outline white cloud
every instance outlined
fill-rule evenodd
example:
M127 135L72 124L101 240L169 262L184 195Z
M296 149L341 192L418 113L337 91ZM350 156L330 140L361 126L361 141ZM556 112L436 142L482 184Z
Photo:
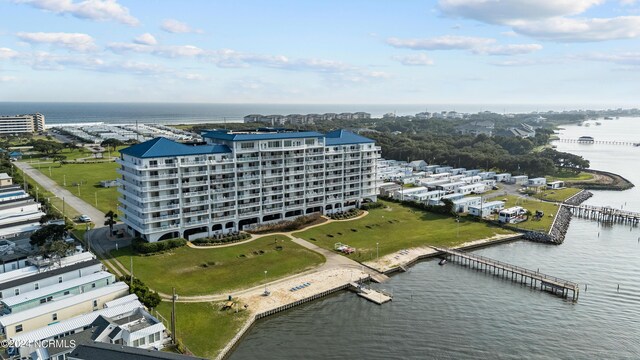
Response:
M507 24L515 20L536 20L554 17L576 15L582 13L591 7L605 2L605 0L440 0L438 4L441 11L450 16L468 18L488 23L499 24Z
M96 49L93 38L87 34L77 33L45 33L45 32L29 33L21 32L16 34L20 40L33 44L47 44L67 48L73 50L82 52L94 50Z
M174 58L185 57L194 57L202 55L206 52L202 49L192 45L183 45L161 46L147 45L131 43L111 43L106 47L110 50L116 53L124 53L128 52L145 53L151 54L162 57Z
M176 77L184 80L193 81L205 81L210 79L208 77L201 74L193 73L178 73L177 72Z
M390 45L397 48L407 48L417 50L466 50L486 46L495 42L495 39L475 37L455 36L448 35L434 38L414 39L409 39L389 38L386 42Z
M506 55L504 56L518 55L532 53L540 50L544 47L538 44L511 44L509 45L498 45L478 48L473 50L475 53L487 55Z
M139 20L132 16L127 8L121 5L115 0L86 0L78 2L71 0L15 0L16 2L30 5L34 7L59 14L68 14L78 18L99 21L114 21L133 26L139 25Z
M0 60L5 59L10 59L15 57L18 56L18 52L9 48L0 48Z
M10 76L0 76L0 83L3 82L9 82L16 81L17 79L16 77Z
M559 63L564 61L564 59L557 59L559 58L551 59L546 58L542 59L516 58L513 58L515 59L510 59L502 61L497 62L493 62L492 65L506 67L532 66L541 65L546 65Z
M155 45L158 43L156 39L152 34L148 33L144 33L134 39L133 42L137 44L146 45Z
M567 18L553 18L535 22L518 22L513 25L514 30L522 34L541 39L562 42L588 42L636 38L640 36L640 16L619 16L621 17L607 18L575 19Z
M418 39L407 39L391 38L387 40L388 45L398 48L406 48L416 50L467 50L476 54L489 55L514 55L530 53L541 50L542 46L538 44L520 44L498 45L495 39L488 38L457 36L441 36L441 37Z
M586 60L607 62L616 64L620 65L631 66L640 66L640 52L624 52L622 53L598 53L582 55L574 57L577 59L582 59Z
M404 65L411 66L420 66L433 65L434 61L425 54L421 53L416 55L398 56L393 56L392 59L397 61Z
M167 32L172 33L202 33L202 30L194 29L187 24L174 19L165 19L161 25L161 29Z

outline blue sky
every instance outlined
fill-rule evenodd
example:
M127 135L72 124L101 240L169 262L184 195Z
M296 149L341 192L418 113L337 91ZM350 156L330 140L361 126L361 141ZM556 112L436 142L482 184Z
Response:
M635 106L640 88L640 0L482 0L394 1L390 0L310 1L235 1L19 0L0 0L0 101L54 101L260 103L483 104L567 104Z

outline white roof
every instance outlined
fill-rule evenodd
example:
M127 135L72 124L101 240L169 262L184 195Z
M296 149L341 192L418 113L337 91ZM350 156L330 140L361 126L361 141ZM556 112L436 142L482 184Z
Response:
M114 307L133 301L137 300L138 298L136 294L130 294L123 297L106 302L105 302L104 306L107 307Z
M511 174L509 173L499 173L501 174L496 174L496 176L511 176Z
M523 207L517 206L513 206L515 207L512 207L501 210L501 214L503 212L511 212L515 211L524 210Z
M440 186L444 186L442 187L449 186L461 186L467 184L463 182L449 182L451 183L447 183L439 185Z
M470 202L479 201L481 200L481 197L467 197L460 199L452 200L452 203L457 204L465 204Z
M106 317L116 317L135 310L142 307L142 304L137 300L132 301L115 307L102 309L68 319L52 325L47 326L28 332L19 335L11 338L17 340L32 340L34 341L49 338L73 330L82 328L92 323L98 316L102 315Z
M406 188L399 190L398 191L406 195L407 194L415 193L416 192L427 191L429 190L425 187L414 187L412 188Z
M113 277L113 275L105 271L101 271L67 281L49 286L43 287L37 290L29 291L19 295L5 298L1 301L8 307L13 307L13 306L37 299L44 296L76 287L89 283L103 279Z
M516 175L518 176L513 176L511 177L515 179L518 178L516 179L528 178L528 176L526 175Z
M557 184L564 183L564 181L557 180L555 181L550 182L547 184Z
M123 282L118 282L108 286L59 300L55 300L26 311L0 316L0 325L4 327L30 319L62 309L69 307L107 295L127 289L128 289L128 285Z
M0 274L0 284L9 281L29 276L37 273L38 271L37 267L33 266L28 266L23 268L14 270Z
M540 177L536 177L538 178L532 178L528 180L533 181L538 181L542 180L546 181L546 178Z
M9 179L7 178L11 179L11 175L10 177L7 173L0 173L0 179Z
M482 204L482 208L486 208L498 206L503 206L505 202L501 201L493 201L491 202L487 202ZM469 208L479 208L479 206L472 206Z
M469 184L461 186L460 185L460 189L477 188L475 187L483 186L484 188L485 184L481 183L475 183L473 184Z

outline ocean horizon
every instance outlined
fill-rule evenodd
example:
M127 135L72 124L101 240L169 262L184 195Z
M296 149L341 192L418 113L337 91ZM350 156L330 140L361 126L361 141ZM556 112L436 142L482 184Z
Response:
M0 115L13 115L39 112L45 115L46 124L60 124L101 122L113 124L134 123L134 122L145 123L170 124L240 122L244 116L251 114L280 114L284 115L292 114L357 112L361 111L371 113L373 117L380 117L388 112L398 115L413 115L419 112L427 111L431 112L452 111L471 113L490 111L501 113L522 113L556 111L579 109L597 109L616 108L620 106L590 106L584 105L534 104L250 104L184 103L107 103L85 102L0 102Z

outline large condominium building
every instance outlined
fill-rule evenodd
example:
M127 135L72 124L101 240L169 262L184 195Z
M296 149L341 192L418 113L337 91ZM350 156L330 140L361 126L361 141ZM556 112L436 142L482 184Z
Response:
M0 134L7 134L30 133L45 131L45 116L39 113L32 114L9 116L0 116Z
M157 138L122 150L118 161L121 166L120 209L129 232L152 242L163 239L181 237L192 239L242 230L261 224L292 219L305 214L342 212L358 206L364 201L376 201L376 165L380 150L372 140L344 130L338 130L325 134L308 131L291 131L280 129L259 129L255 131L212 131L202 134L207 145L186 145L163 138Z

